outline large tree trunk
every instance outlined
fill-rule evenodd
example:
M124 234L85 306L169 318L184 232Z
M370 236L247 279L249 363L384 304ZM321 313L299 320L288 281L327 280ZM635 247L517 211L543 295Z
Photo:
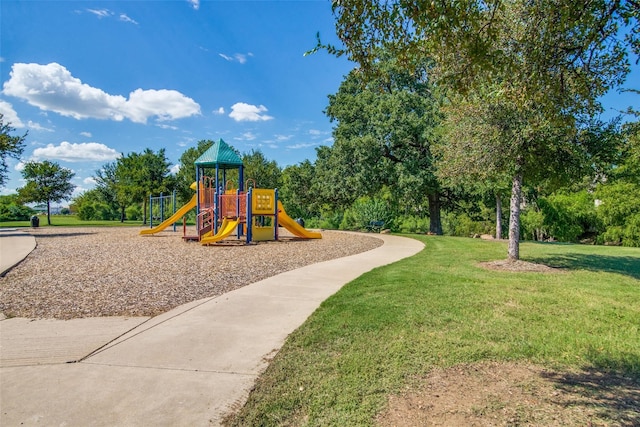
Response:
M520 221L520 210L522 194L522 187L523 177L522 172L518 171L513 177L510 204L509 232L508 255L508 259L511 261L519 260Z
M501 198L499 193L496 193L495 198L496 196L496 231L495 238L499 240L502 239L502 211Z
M123 223L124 223L125 219L126 219L126 215L125 211L126 207L125 206L121 206L120 211L121 209L120 216L120 222Z
M51 201L47 200L47 222L50 227L51 223L51 219L50 206L50 202Z
M429 213L430 219L430 233L438 235L442 235L441 214L441 209L440 196L439 192L437 192L428 194Z

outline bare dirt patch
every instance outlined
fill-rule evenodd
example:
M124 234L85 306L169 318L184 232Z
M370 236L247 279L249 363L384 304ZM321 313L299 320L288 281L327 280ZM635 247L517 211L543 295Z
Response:
M491 270L517 272L531 272L554 273L562 272L562 270L544 265L520 260L515 261L507 260L499 260L495 261L478 263L480 267Z
M378 417L377 422L381 427L441 426L640 426L640 379L615 374L592 371L558 372L531 364L517 363L482 362L477 364L460 365L445 369L435 369L426 377L416 381L416 386L408 389L402 394L389 397L387 410Z

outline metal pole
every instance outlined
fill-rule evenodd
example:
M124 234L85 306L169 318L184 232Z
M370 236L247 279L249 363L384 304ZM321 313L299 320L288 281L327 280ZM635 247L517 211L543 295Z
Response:
M174 215L177 211L176 204L176 191L174 188L173 193L173 201L172 199L173 207L173 213ZM176 232L176 224L174 221L173 227L173 231Z
M150 228L153 228L153 198L151 194L150 193L149 200L149 222Z
M241 215L240 208L240 189L237 189L236 194L236 215L237 219L240 220L240 213ZM237 238L239 239L243 236L241 223L240 221L238 222L237 233Z
M247 195L247 214L246 218L247 232L247 238L246 240L247 244L251 242L252 238L253 219L252 208L252 193L253 189L249 188Z
M274 241L278 241L279 237L278 222L278 191L277 187L274 191L274 199L275 197L274 204Z

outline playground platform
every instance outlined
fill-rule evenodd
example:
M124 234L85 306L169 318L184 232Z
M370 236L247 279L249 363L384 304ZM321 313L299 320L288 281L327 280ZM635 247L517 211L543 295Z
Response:
M12 318L0 321L0 425L24 425L111 426L115 425L194 426L220 425L222 418L243 405L256 379L281 347L287 336L302 324L322 302L345 284L371 269L414 255L424 247L422 243L412 239L388 235L375 235L385 241L382 246L364 253L311 265L266 279L217 297L192 302L153 318L94 318L65 321Z

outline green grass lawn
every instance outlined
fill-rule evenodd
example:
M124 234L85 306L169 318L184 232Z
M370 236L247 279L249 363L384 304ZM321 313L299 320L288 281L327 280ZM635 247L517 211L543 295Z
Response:
M521 244L521 259L563 268L553 273L517 273L486 270L477 266L478 262L502 259L506 257L506 243L462 238L419 236L427 247L416 256L372 271L350 283L328 300L292 335L261 377L244 408L231 422L237 426L260 425L361 426L370 424L384 405L389 394L396 393L434 368L481 361L526 361L558 369L594 369L601 372L614 372L640 380L640 249L634 248L528 243Z
M141 221L126 221L122 224L119 220L115 221L107 221L97 220L85 221L78 219L76 215L51 215L51 226L83 226L90 227L101 226L99 227L108 226L142 226ZM0 227L30 227L32 223L28 220L26 221L0 221ZM47 227L47 219L46 215L39 215L39 227Z

